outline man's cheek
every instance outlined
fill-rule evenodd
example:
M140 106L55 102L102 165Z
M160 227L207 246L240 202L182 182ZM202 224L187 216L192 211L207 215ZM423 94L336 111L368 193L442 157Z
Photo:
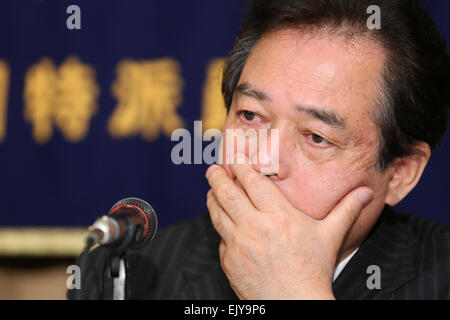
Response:
M317 220L321 220L325 218L339 201L341 198L342 191L339 191L332 187L327 189L327 184L322 182L318 178L314 179L302 180L305 181L312 181L313 183L308 182L291 184L285 181L281 181L275 182L277 186L291 204L295 208L311 218Z

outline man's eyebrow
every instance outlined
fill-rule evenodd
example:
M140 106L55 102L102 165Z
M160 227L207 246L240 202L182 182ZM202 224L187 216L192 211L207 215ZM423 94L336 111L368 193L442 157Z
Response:
M300 112L304 112L317 119L331 126L341 129L345 129L346 127L345 122L339 115L332 111L317 107L308 105L296 105L295 107L296 111ZM271 102L271 98L265 93L256 89L255 90L249 82L245 82L238 85L235 90L238 95L241 95L254 98L258 100L267 101Z
M331 126L341 129L345 129L346 127L345 122L339 115L332 111L328 110L324 110L324 109L311 106L296 105L295 110L299 112L304 112L317 119Z
M246 82L245 82L241 84L239 84L236 88L236 92L238 95L242 95L254 98L258 100L267 101L271 101L270 97L268 95L261 91L257 90L252 87L250 83Z

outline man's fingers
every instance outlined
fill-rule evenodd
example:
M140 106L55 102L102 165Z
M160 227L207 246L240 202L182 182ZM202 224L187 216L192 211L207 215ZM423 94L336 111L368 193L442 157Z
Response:
M207 205L209 212L212 224L218 233L222 238L227 238L232 231L234 227L234 223L230 218L224 211L217 200L212 190L209 190L207 197Z
M254 211L254 207L243 190L236 185L233 180L231 180L224 169L217 165L213 165L206 171L206 177L213 191L216 198L226 214L230 217L233 222L237 222L241 214L247 214Z
M346 234L360 214L362 209L372 200L374 193L369 187L361 187L354 190L347 194L322 222L325 234L330 237L330 241L341 244Z
M284 211L292 206L269 177L266 176L257 171L246 160L246 164L233 164L231 168L237 179L243 187L255 207L262 212L272 212L281 210Z
M224 239L221 239L219 246L219 256L222 263L225 252L226 248L226 244Z

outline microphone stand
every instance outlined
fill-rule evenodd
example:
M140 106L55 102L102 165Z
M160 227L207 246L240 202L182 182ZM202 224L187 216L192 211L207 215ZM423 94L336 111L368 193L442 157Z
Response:
M102 299L109 300L126 300L126 264L125 259L126 253L126 249L133 239L133 227L131 222L127 219L126 227L129 231L125 233L125 237L118 248L111 247L109 257L106 261L106 265L104 269L104 275Z
M104 278L103 299L110 300L125 300L125 289L126 277L125 258L125 254L114 251L107 260L104 274Z

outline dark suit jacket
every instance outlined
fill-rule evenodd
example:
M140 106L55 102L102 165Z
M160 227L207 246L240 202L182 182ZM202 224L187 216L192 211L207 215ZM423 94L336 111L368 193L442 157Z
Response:
M336 299L450 299L450 228L416 217L395 214L387 206L376 224L356 253L333 284L333 291ZM208 212L195 218L181 222L158 232L151 244L139 250L129 251L126 258L127 270L127 279L126 294L128 299L237 299L220 265L218 250L220 238L212 226ZM90 254L89 263L82 271L82 299L102 299L103 271L108 250L99 247ZM369 289L366 282L372 273L366 271L369 265L379 265L381 278L380 289Z

